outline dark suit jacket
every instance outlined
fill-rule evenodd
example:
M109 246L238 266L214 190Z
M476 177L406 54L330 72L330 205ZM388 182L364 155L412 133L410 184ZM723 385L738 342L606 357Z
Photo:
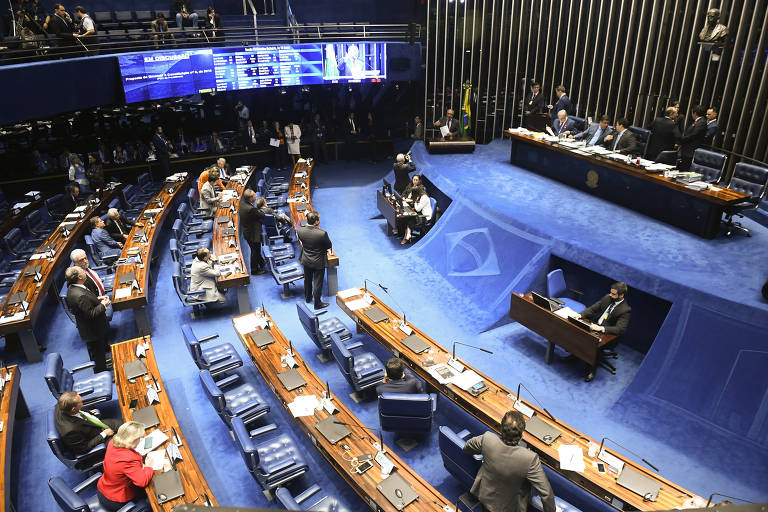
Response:
M563 127L562 132L570 131L572 134L575 130L575 121L569 117L567 117L565 122L565 126ZM552 128L556 136L560 133L561 122L557 117L552 124Z
M119 221L123 228L123 232L127 237L133 225L133 223L127 218L124 215L120 214L118 221L112 220L114 219L108 217L105 223L105 228L112 238L116 240L121 242L124 240L121 235L117 224Z
M565 110L569 115L573 113L573 109L570 100L566 94L563 94L557 101L553 106L552 112L551 112L553 120L557 119L557 113L561 110Z
M345 130L344 132L347 137L355 137L360 135L362 129L361 120L355 118L354 121L355 134L351 134L353 123L351 119L347 117L344 122Z
M402 379L391 381L390 380L377 386L376 389L377 394L380 395L383 393L403 393L416 394L423 393L423 388L421 382L412 375L406 371Z
M717 119L712 122L707 124L707 129L704 140L706 144L712 144L713 139L719 134L720 128Z
M156 132L152 138L155 148L155 154L157 158L165 158L169 157L169 150L168 141L164 133L162 136Z
M103 443L104 439L101 436L102 428L78 416L73 416L65 413L57 403L55 409L54 418L55 426L65 446L76 454L82 454L86 453L99 444Z
M599 123L592 123L587 129L575 135L574 136L574 140L583 140L588 143L593 138L595 134L600 128ZM609 125L601 134L596 142L596 145L603 145L605 136L613 133L613 130Z
M250 244L259 244L261 240L263 220L266 212L256 207L248 201L243 200L240 205L239 214L244 237Z
M658 117L652 123L650 128L651 132L651 136L646 153L648 158L654 160L657 158L660 152L665 151L673 150L680 137L680 133L674 120L667 117Z
M629 323L631 314L631 308L625 299L620 304L615 307L611 313L602 324L608 334L622 335L625 331ZM582 317L587 318L596 323L608 307L612 301L609 295L605 295L602 299L579 313Z
M546 102L543 95L540 91L533 99L530 94L526 97L524 106L523 110L532 114L540 113L544 112L546 106Z
M464 453L482 454L483 460L470 492L478 498L488 512L527 512L533 486L540 495L544 512L556 512L555 498L550 484L542 468L538 455L526 448L507 445L494 433L487 432L479 436L469 439L464 447Z
M613 137L610 141L605 141L604 143L607 148L618 152L631 154L637 152L638 146L636 136L627 128L622 134L615 148L614 145L619 134L616 130L612 133Z
M105 340L108 334L109 324L105 313L106 309L95 294L89 290L76 286L69 286L66 299L71 310L75 316L77 328L82 339L87 342Z
M300 262L305 266L312 269L322 269L326 267L327 263L327 250L331 248L332 244L328 236L327 232L316 226L307 225L299 228L297 232L298 238L302 245L302 249L300 258Z
M411 181L409 173L415 170L413 163L406 162L402 163L395 163L393 167L395 176L394 190L402 195Z
M440 118L440 126L448 126L450 133L454 135L459 132L460 126L458 119L454 117L449 121L447 116Z
M74 43L74 39L71 35L76 31L74 24L53 14L48 25L47 33L50 35L56 36L57 46L70 45Z
M67 214L71 213L77 206L77 199L68 193L61 199L60 204L63 213Z
M680 150L681 156L685 158L692 158L696 149L704 144L707 131L706 120L703 116L697 119L694 123L686 128L680 140L681 149Z

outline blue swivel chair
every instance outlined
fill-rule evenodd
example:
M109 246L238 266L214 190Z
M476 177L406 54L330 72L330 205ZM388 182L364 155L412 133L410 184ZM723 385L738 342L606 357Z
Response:
M339 334L334 332L330 334L331 342L331 350L334 358L342 373L347 380L357 392L362 392L372 388L383 382L385 375L385 371L384 367L377 357L372 352L361 352L357 351L353 352L345 345Z
M325 352L330 350L331 345L330 334L337 333L343 342L352 338L352 334L342 322L336 317L331 317L326 319L321 322L319 316L327 313L327 310L313 310L302 300L296 302L296 306L299 319L304 329L308 335L320 350ZM349 343L346 348L350 349Z
M26 216L25 220L27 228L32 235L43 238L47 238L53 230L57 227L59 223L52 221L44 207L41 208L32 212Z
M262 172L263 179L269 192L277 194L287 192L289 188L289 180L285 177L277 176L277 173L267 166Z
M695 149L692 165L691 163L690 171L702 174L702 180L711 183L718 183L722 179L727 159L727 155L703 148Z
M547 291L548 297L557 299L563 302L568 307L577 312L583 311L586 307L584 304L573 299L564 296L569 290L566 285L563 271L560 269L555 269L547 274ZM575 289L570 291L578 293Z
M201 339L196 336L189 324L183 323L181 327L182 333L188 349L199 369L209 371L213 377L219 377L243 365L242 360L231 343L227 343L213 346L203 349L202 344L218 338L218 333Z
M103 473L95 473L82 482L78 484L73 488L59 477L51 477L48 482L48 485L53 497L63 512L108 512L108 510L102 507L99 502L96 491L96 483ZM131 501L119 509L118 512L147 512L151 509L145 499L137 502Z
M642 157L646 156L645 155L647 144L651 137L651 132L649 129L633 126L627 128L634 134L637 140L637 154Z
M104 267L110 267L114 265L121 253L121 249L108 249L106 252L102 253L97 249L91 235L85 235L84 238L86 245L88 254L91 259L97 266Z
M95 446L85 454L77 455L70 451L64 444L55 425L55 405L47 411L47 441L50 448L53 453L67 468L78 471L91 471L101 469L106 449L106 444L102 443Z
M301 450L287 434L281 434L262 441L256 441L263 429L248 432L242 418L232 418L231 427L236 443L248 470L264 489L271 490L284 485L307 472L308 467L302 455Z
M163 186L163 182L152 182L149 172L141 173L137 178L137 185L141 190L145 194L155 195Z
M584 131L586 128L586 120L583 118L575 116L569 115L569 119L573 120L575 124L575 129L577 134L578 133Z
M197 249L203 247L210 248L212 244L212 239L209 237L194 238L193 234L185 229L180 218L174 221L172 228L172 234L182 250Z
M303 279L304 275L303 268L298 262L283 262L283 264L278 264L275 257L268 246L262 245L262 253L267 263L268 268L276 283L284 288L281 294L281 298L289 298L293 295L290 292L289 285L294 282Z
M323 494L316 496L321 490L318 484L314 484L296 496L291 495L290 491L284 487L281 487L276 490L275 494L283 509L295 511L328 512L351 512L351 509L337 498L332 496L324 496L317 498Z
M91 361L69 369L64 366L61 354L52 351L45 357L45 380L53 396L58 400L61 394L68 391L76 391L83 399L84 407L91 407L99 403L106 402L112 400L112 373L108 371L93 373L89 372L81 377L77 375L84 370L93 368L96 364Z
M49 215L54 221L61 222L67 213L71 212L64 212L61 206L61 202L65 196L62 194L57 194L45 200L44 203Z
M239 379L229 379L227 390L222 390L218 383L214 379L208 370L200 370L200 380L205 393L215 410L227 425L231 425L232 418L239 418L248 424L269 412L270 408L256 391L252 385L246 382L235 386L233 383Z
M726 235L730 236L735 229L744 232L747 236L751 236L750 231L738 222L733 221L733 216L744 217L743 212L748 210L757 209L762 199L766 197L766 191L768 188L768 168L750 164L742 163L737 163L730 181L727 188L741 192L750 196L746 199L739 203L727 206L725 212Z
M43 243L44 239L25 239L23 236L20 228L16 227L8 232L3 238L5 249L16 258L21 259L25 259L32 255L40 246Z
M213 227L213 220L209 219L204 219L193 216L191 210L186 203L182 202L177 209L178 218L182 220L182 224L186 226L191 234L203 234L211 232Z
M383 393L378 397L379 419L382 430L408 434L424 434L430 432L437 403L437 394L429 394L387 393Z

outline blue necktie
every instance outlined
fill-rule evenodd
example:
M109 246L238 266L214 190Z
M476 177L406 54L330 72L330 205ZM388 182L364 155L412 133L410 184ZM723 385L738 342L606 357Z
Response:
M623 133L623 131L619 133L616 138L612 149L615 150L621 137Z
M602 134L603 130L602 128L598 128L598 129L595 133L595 134L589 142L588 145L595 145L599 139Z

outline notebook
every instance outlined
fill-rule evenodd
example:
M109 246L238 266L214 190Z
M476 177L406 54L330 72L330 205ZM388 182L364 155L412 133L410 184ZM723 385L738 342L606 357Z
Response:
M332 444L335 444L342 439L350 434L351 432L345 425L337 423L338 420L332 415L325 419L316 423L315 428L320 431L323 436Z
M119 283L123 285L131 284L136 278L135 272L129 272L127 273L121 274L120 278L119 279Z
M387 315L377 307L373 307L373 308L365 310L364 313L369 319L375 323L379 323L380 322L388 319Z
M402 343L416 354L419 354L429 349L430 345L416 335L412 334L401 341Z
M306 382L296 369L293 368L285 372L279 373L277 376L287 391L291 391L302 386L306 385Z
M659 483L640 473L630 468L625 466L621 472L617 480L618 484L638 494L648 501L657 501L658 495L661 488Z
M561 434L561 432L549 424L543 421L536 416L534 416L526 422L525 432L526 431L541 441L550 446Z
M144 424L145 429L157 426L160 422L156 411L154 405L150 405L148 406L134 411L132 416L132 420Z
M148 370L143 360L139 359L125 363L124 362L123 368L127 379L132 380L147 374Z
M401 510L419 497L418 493L396 472L385 479L376 485L377 488L397 510Z
M271 334L269 330L264 329L260 329L250 332L249 334L254 343L262 350L266 348L270 344L274 342L274 339Z
M174 468L166 472L154 476L152 480L159 505L174 499L175 499L185 494L184 489L178 470Z

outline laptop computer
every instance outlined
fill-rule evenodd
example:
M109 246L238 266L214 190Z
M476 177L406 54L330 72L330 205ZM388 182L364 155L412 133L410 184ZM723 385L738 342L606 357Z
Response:
M590 323L584 321L580 319L573 317L568 317L569 322L587 332L591 332L591 328Z
M416 335L412 334L402 340L402 343L412 351L417 354L419 354L429 349L430 345Z
M132 416L132 420L144 424L145 429L157 426L160 422L154 405L150 405L148 406L134 411Z
M22 291L9 295L7 299L7 304L10 305L20 304L21 302L26 300L28 293L25 291Z
M531 293L534 303L539 306L552 312L562 309L562 305L552 299L550 299L532 291Z
M526 422L525 431L529 433L541 441L550 446L561 434L560 431L549 424L543 421L536 416L534 416Z
M373 308L365 310L364 313L369 319L375 323L379 323L380 322L388 319L387 315L377 307L373 307Z
M648 501L657 501L658 496L661 486L659 483L640 473L626 466L625 465L617 480L618 484L638 494Z
M122 286L123 285L131 284L136 278L135 272L128 272L120 275L119 282Z
M335 444L342 439L351 434L351 432L345 425L337 423L337 418L332 415L316 423L315 427L331 444Z
M396 472L385 479L376 485L377 488L397 510L402 510L412 502L419 498L419 494Z
M260 329L250 332L249 334L254 343L262 350L266 348L269 344L274 343L274 339L271 334L269 330L265 329Z
M165 472L154 476L152 480L159 505L182 496L185 494L183 484L179 473L174 464L174 468Z
M306 385L306 381L304 379L295 368L293 368L285 372L279 373L277 376L281 383L282 383L286 390L291 391L302 386Z
M123 368L127 379L132 380L145 375L149 372L143 360L142 359L138 359L130 362L124 363Z

